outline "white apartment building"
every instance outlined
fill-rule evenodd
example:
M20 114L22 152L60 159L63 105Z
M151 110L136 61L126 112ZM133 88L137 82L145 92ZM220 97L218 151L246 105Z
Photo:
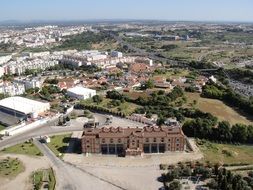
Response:
M25 93L25 88L24 84L14 83L4 83L0 85L0 93L5 94L11 96L21 95L21 94Z
M58 60L42 59L36 59L32 60L28 60L19 62L18 61L14 61L10 62L5 66L6 68L7 74L15 74L20 75L26 71L28 69L39 69L44 70L49 67L54 66L58 64Z
M37 77L33 78L30 78L16 79L15 82L22 84L25 86L25 90L27 90L33 88L41 88L43 83L43 80L41 78Z
M120 52L116 52L115 51L114 56L110 56L106 55L109 53L105 52L102 53L96 50L90 50L92 51L87 51L79 52L74 54L64 55L62 59L61 58L61 63L69 66L75 68L82 66L93 65L103 68L115 67L117 63L121 62L125 63L127 62L131 63L135 61L135 57L122 57L122 53Z

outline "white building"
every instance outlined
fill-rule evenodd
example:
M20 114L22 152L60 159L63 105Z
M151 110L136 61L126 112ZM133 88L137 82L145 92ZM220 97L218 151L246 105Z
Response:
M7 74L15 74L19 75L25 72L26 70L37 69L45 70L45 69L58 64L58 61L56 60L52 60L48 58L44 58L46 59L35 59L31 60L17 61L12 61L7 64L9 65L5 65Z
M123 57L123 53L121 52L116 51L112 51L111 54L112 57L122 58Z
M213 76L209 77L209 81L210 79L213 83L217 83L217 79L212 75Z
M94 90L86 88L79 86L75 87L74 87L67 90L67 95L73 98L80 99L80 100L84 100L90 98L91 98L96 95L96 90Z
M1 78L4 74L4 68L0 66L0 76Z
M20 95L25 93L25 88L24 84L14 83L4 83L0 85L0 93L7 95L12 96Z
M37 77L33 78L23 78L22 80L22 78L14 80L16 82L24 85L26 90L28 89L35 88L41 88L43 83L43 80L41 78Z
M13 55L8 55L6 56L0 56L0 65L2 65L2 64L6 63L11 60L12 56Z
M6 112L14 111L18 112L15 114L20 114L33 118L37 118L40 113L43 113L50 109L50 105L47 101L46 103L33 100L21 97L15 96L17 97L12 97L6 98L0 101L0 105L1 111Z
M42 84L42 82L41 81L36 79L31 79L33 80L26 80L25 83L25 89L37 88L41 88Z

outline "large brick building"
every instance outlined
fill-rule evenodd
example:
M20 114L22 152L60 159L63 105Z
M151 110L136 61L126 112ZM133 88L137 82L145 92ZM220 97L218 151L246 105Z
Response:
M82 149L83 153L111 154L122 155L140 155L143 153L162 153L172 151L185 151L185 136L182 131L181 127L177 126L164 126L162 127L154 126L151 127L138 128L126 128L116 127L118 128L110 127L97 128L89 129L85 129L82 136Z

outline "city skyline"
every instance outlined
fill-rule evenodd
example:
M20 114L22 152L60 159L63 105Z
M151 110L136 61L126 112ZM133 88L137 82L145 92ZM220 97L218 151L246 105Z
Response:
M224 21L247 22L253 22L253 13L251 9L253 6L253 1L247 0L238 1L234 0L225 0L221 2L217 0L206 0L205 2L198 0L192 0L166 1L162 0L152 1L150 0L146 1L142 0L136 1L133 0L123 1L110 0L102 2L97 0L93 1L82 0L75 0L70 2L66 0L62 0L48 1L50 0L38 1L25 0L23 1L13 0L9 1L5 0L1 2L0 13L0 21L13 20L24 21L45 20L49 21L60 20L126 20L153 20L176 21Z

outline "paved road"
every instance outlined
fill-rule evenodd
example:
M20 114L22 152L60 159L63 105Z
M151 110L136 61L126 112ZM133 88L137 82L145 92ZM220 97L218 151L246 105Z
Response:
M54 122L49 123L46 125L39 126L31 130L18 134L9 137L5 137L4 140L0 141L0 150L6 147L7 147L26 141L26 140L40 136L47 135L51 135L70 132L78 131L82 131L83 130L84 120L79 120L80 118L76 120L72 120L70 126L51 126L49 125L54 125ZM141 127L144 125L127 119L117 117L113 117L113 122L109 125L112 126L131 127L136 126ZM99 121L102 127L106 120L106 116L105 114L101 114L93 113L97 121Z
M108 32L108 34L112 37L120 44L124 46L125 46L129 47L127 48L135 52L139 55L142 56L146 56L150 58L151 59L162 62L168 62L172 65L179 65L179 64L183 65L183 63L179 63L179 61L176 61L172 59L170 59L166 57L161 57L158 52L147 52L146 50L136 47L129 43L125 41L119 36L114 34L114 33L106 31L103 32Z
M81 190L85 189L94 190L102 190L100 189L107 190L115 190L124 189L119 186L108 181L106 181L84 170L78 168L74 166L63 161L57 157L52 152L45 144L41 143L36 139L34 139L34 144L36 145L52 164L55 171L56 172L57 184L56 188L60 190Z
M45 135L51 135L55 134L71 132L76 131L81 131L83 128L82 124L81 126L71 126L61 127L47 126L43 126L37 127L34 129L12 136L4 138L4 140L0 141L0 149L20 143L32 138Z

